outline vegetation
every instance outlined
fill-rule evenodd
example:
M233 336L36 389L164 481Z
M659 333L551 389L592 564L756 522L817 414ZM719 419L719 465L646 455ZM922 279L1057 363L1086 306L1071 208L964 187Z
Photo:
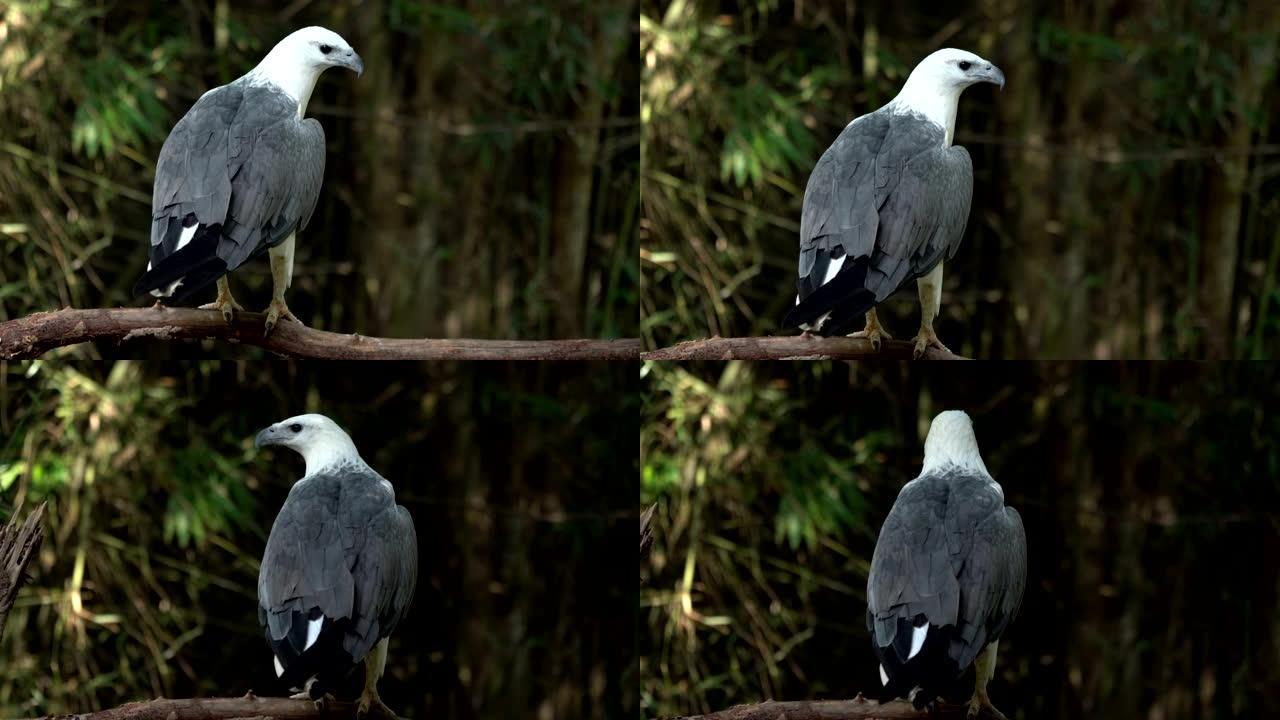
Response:
M634 6L570 2L426 4L406 0L312 3L154 3L18 0L0 8L0 249L0 319L66 306L92 307L142 303L129 295L146 262L154 163L168 130L203 92L249 71L276 41L298 27L319 23L340 32L365 59L363 78L332 72L323 76L308 109L325 126L328 154L324 189L315 215L300 241L290 305L311 326L370 335L532 338L636 335L638 153L636 77ZM266 261L251 263L233 277L239 300L254 310L265 307L270 293Z
M1274 4L1175 0L1135 5L1112 1L1081 4L1018 3L996 0L935 4L744 1L644 0L641 5L643 154L642 335L650 348L697 337L774 334L793 296L798 219L808 172L845 123L891 99L919 59L938 47L964 47L998 63L1009 78L1003 94L986 85L969 90L961 103L956 138L974 156L975 194L964 246L948 268L938 333L957 354L980 358L1274 357L1280 350L1280 175L1280 93L1276 92L1280 14ZM919 323L915 292L903 292L885 305L881 317L898 337L911 337Z
M416 521L421 567L414 605L392 640L383 696L389 705L407 717L632 717L636 697L634 570L615 561L620 552L634 558L637 397L635 373L621 364L466 364L297 365L202 362L173 365L36 363L0 367L0 524L18 507L48 501L44 544L0 640L0 718L80 712L148 698L282 693L256 615L258 565L273 518L304 465L289 450L252 450L252 437L270 423L307 411L325 412L347 428L367 461L390 479ZM356 697L364 675L356 672L340 697Z
M1274 565L1256 561L1280 551L1278 419L1265 409L1280 401L1277 368L1268 365L1028 364L864 365L736 362L689 365L647 364L641 426L642 506L656 502L654 540L641 594L641 703L645 718L686 714L757 701L848 698L878 688L878 673L865 625L865 580L879 528L901 486L918 473L929 421L941 409L966 409L973 418L984 460L1027 526L1030 571L1023 609L1000 646L993 700L1011 718L1143 717L1222 718L1265 714L1280 676L1280 575ZM973 691L968 678L954 688L961 700Z

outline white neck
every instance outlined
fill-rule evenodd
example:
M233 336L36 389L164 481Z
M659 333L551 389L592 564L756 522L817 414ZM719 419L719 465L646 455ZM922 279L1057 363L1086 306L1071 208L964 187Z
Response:
M972 428L966 423L940 427L936 420L926 439L924 460L921 474L928 474L932 471L939 471L949 467L981 473L989 478L991 477L980 454Z
M350 438L344 434L327 436L323 442L315 443L297 451L304 457L306 465L306 477L337 467L348 465L359 467L366 465Z
M310 98L322 69L301 65L293 56L291 49L281 44L273 48L253 70L245 75L252 81L268 82L279 88L297 102L297 116L300 120L304 116Z
M898 110L919 113L945 130L945 142L948 147L952 142L959 98L963 88L941 83L933 77L918 70L911 74L900 92L891 103Z

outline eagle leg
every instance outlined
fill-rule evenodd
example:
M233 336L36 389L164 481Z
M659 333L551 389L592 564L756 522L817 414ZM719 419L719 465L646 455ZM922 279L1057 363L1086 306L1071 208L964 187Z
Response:
M283 243L269 250L270 263L273 285L273 298L267 309L264 334L269 335L281 318L301 323L289 310L285 302L284 293L291 283L295 235L291 235Z
M357 718L394 718L398 717L381 700L377 690L377 683L384 673L387 655L388 638L382 638L365 658L365 685L357 706Z
M219 310L227 323L232 323L234 311L243 311L243 307L238 304L231 295L228 278L224 275L216 281L217 296L214 302L199 306L199 309Z
M980 653L975 662L975 688L974 693L968 705L967 716L969 720L976 718L985 710L989 715L997 720L1007 720L1006 716L993 705L987 693L986 686L993 676L998 646L998 642L993 642Z
M869 341L874 351L879 351L883 340L893 340L884 326L880 323L874 307L866 313L866 324L863 330L850 334L849 337L865 338Z
M921 324L920 331L913 340L913 359L921 359L927 348L931 347L950 352L939 340L933 328L933 321L939 313L943 275L943 263L939 262L936 266L918 280L918 290L921 307Z

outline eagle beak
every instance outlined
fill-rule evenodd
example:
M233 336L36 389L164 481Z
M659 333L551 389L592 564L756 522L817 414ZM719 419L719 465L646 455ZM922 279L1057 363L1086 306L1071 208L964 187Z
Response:
M352 50L351 55L346 64L346 67L357 73L358 78L362 76L364 65L360 56Z
M988 68L985 74L985 80L990 83L997 84L1002 91L1005 84L1005 78L1004 74L1000 68L989 64Z
M255 449L260 449L266 446L277 444L277 439L274 425L266 428L261 431L256 435L254 443Z

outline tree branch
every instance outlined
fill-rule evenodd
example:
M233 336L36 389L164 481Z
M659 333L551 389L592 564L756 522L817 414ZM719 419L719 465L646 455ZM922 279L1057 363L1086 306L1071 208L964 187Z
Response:
M898 700L882 704L865 698L860 694L851 700L809 701L769 701L753 704L741 705L704 715L675 718L670 720L895 720L921 718L934 718L938 720L952 720L966 717L967 705L937 703L932 713L927 709L916 710L910 702Z
M641 360L764 360L839 359L854 360L877 359L893 360L912 359L914 346L911 342L899 340L884 341L879 352L873 349L869 341L863 338L835 337L823 337L811 335L725 338L717 336L706 339L687 341L673 346L640 353ZM944 350L930 347L926 349L923 359L938 360L958 360L967 359Z
M258 697L250 693L243 697L233 698L161 699L130 703L111 709L74 715L46 716L39 720L245 720L260 718L273 718L277 720L352 720L356 713L356 703L332 701L326 702L321 710L312 700L285 698ZM396 716L374 703L366 716L366 720L399 720Z
M54 348L98 340L128 341L139 338L178 340L214 338L261 347L286 357L341 360L604 360L635 359L641 346L638 339L597 340L587 339L551 340L423 339L381 338L321 331L288 321L281 321L269 336L264 336L264 314L239 312L230 324L215 310L155 306L147 308L66 309L36 314L0 323L0 360L33 359Z
M41 521L47 504L42 503L18 526L17 520L18 514L17 510L5 525L0 528L0 635L2 635L7 616L25 579L27 566L38 550L42 539L42 528Z

